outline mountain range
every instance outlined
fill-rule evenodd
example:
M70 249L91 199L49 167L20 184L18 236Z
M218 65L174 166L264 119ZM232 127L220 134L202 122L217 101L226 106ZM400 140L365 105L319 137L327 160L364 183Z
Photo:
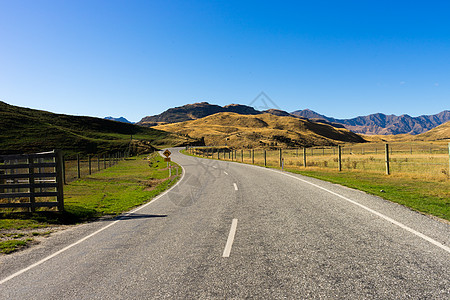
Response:
M370 135L387 135L408 134L417 135L450 121L450 111L446 110L440 113L433 115L424 115L417 117L412 117L406 114L400 116L378 113L365 116L360 116L350 119L339 119L325 116L308 109L294 111L290 113L279 109L271 109L263 111L259 111L249 106L237 104L222 106L211 104L207 102L201 102L199 103L189 104L179 107L171 108L160 114L152 116L145 117L136 124L146 127L181 122L203 118L207 116L222 112L232 112L245 115L256 115L266 113L278 116L290 116L330 125L337 128L345 128L356 133Z
M337 119L319 114L308 109L291 112L294 115L304 117L313 120L325 120L329 122L341 124L346 128L356 133L371 135L386 135L409 134L415 135L423 133L449 121L450 121L450 111L446 110L434 115L424 115L417 117L412 117L405 114L400 116L392 115L387 115L380 113L373 114L366 116L361 116L350 119Z

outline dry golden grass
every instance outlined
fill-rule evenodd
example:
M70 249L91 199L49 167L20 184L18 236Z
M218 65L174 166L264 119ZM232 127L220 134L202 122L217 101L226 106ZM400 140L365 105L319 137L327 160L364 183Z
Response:
M345 129L339 128L335 128L329 125L312 122L292 117L282 117L269 114L253 115L243 115L225 112L226 113L219 113L195 120L157 126L153 128L188 136L195 138L204 138L206 145L213 146L222 146L226 145L236 148L255 148L275 146L281 147L324 145L333 145L344 142L363 142L364 140L359 136Z
M412 142L408 143L393 143L389 144L390 164L390 171L393 176L425 181L448 182L450 177L449 162L449 153L448 144L443 142ZM379 143L364 143L362 144L348 144L342 145L341 164L343 171L353 171L380 174L386 173L385 152L385 144ZM316 147L306 148L306 169L312 169L316 170L325 169L338 169L338 152L337 147L324 146L322 147ZM282 149L282 155L286 167L299 167L304 168L303 149L299 148ZM255 164L264 165L264 149L255 149L253 152L254 158L252 158L252 150L236 150L234 160L250 163L254 161ZM279 149L275 150L266 150L266 165L275 167L280 165L279 156ZM229 155L225 154L225 159L230 160ZM217 152L213 157L217 159ZM219 156L224 159L223 153Z

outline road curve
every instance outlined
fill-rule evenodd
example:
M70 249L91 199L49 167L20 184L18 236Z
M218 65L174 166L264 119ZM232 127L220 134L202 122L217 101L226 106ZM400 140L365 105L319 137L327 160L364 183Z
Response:
M450 299L450 226L380 198L337 185L293 174L243 164L197 158L183 155L173 148L173 160L183 166L185 172L182 181L164 195L118 219L91 223L57 233L35 248L0 259L0 299L227 299L255 298L266 299L301 299L314 298L337 299Z

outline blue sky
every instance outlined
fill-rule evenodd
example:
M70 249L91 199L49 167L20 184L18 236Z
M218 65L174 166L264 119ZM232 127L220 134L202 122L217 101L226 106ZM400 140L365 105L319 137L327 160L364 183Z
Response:
M450 1L217 1L84 1L0 0L0 100L10 104L61 113L102 117L109 116L123 116L134 122L145 116L157 114L171 107L202 101L223 105L232 103L249 104L263 90L279 108L288 111L308 108L328 116L346 118L375 113L420 115L437 113L450 108Z

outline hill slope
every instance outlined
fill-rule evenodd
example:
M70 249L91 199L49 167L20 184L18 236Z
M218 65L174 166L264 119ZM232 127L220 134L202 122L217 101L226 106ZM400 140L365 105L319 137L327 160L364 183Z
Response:
M153 126L168 123L173 123L186 121L198 119L221 112L232 112L241 114L245 114L254 115L262 113L249 106L236 104L233 104L222 107L218 105L210 104L207 102L201 102L199 103L189 104L179 107L171 108L162 113L158 115L145 117L140 121L136 124L143 126Z
M199 119L176 123L157 126L153 128L180 134L185 134L195 138L204 138L205 144L213 146L221 146L225 145L238 148L253 147L287 147L302 146L325 145L335 145L341 142L364 142L363 138L345 129L338 129L326 124L322 124L287 116L278 116L271 114L245 115L227 112L222 112Z
M150 149L154 146L166 144L180 145L194 140L184 137L179 137L173 134L149 128L145 128L131 124L124 123L97 118L65 115L13 106L0 101L0 153L26 153L59 149L72 153L78 152L83 153L99 153L126 150L130 145L131 135L133 139L132 146L141 150Z
M412 117L408 115L403 115L399 116L393 115L386 115L381 113L373 114L366 116L361 116L350 119L337 119L321 115L308 109L291 112L292 114L312 119L322 119L330 122L343 124L348 129L356 133L372 135L387 135L408 134L412 134L414 135L423 133L450 120L450 111L447 110L434 115L425 115L417 117Z

